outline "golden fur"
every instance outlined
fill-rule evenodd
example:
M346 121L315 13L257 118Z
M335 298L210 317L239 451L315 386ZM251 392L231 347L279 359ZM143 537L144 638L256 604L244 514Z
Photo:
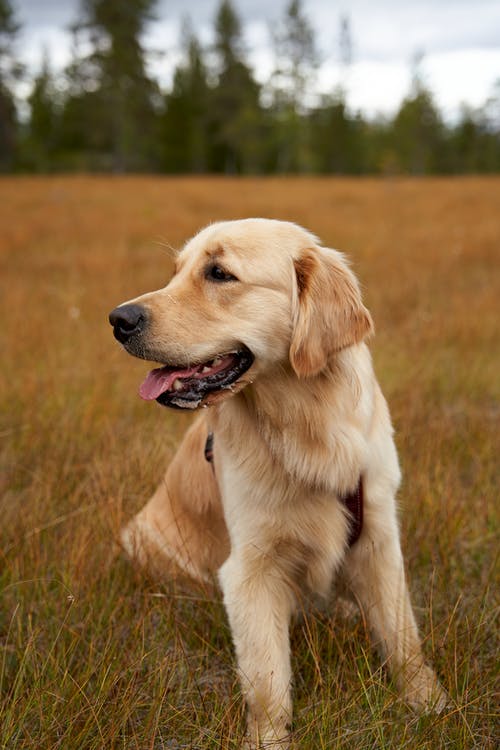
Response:
M177 258L176 273L166 288L132 300L148 310L148 326L142 336L142 350L131 352L158 361L184 364L203 362L242 343L254 353L254 363L232 390L208 399L213 407L200 415L187 434L156 493L123 532L123 545L135 560L168 571L180 570L199 580L208 580L217 571L233 636L242 687L248 707L247 747L287 747L292 708L288 624L303 591L328 595L335 574L342 574L369 622L373 636L406 699L416 708L443 707L446 698L433 672L424 662L405 580L395 501L400 475L388 408L374 375L366 338L374 331L370 315L362 303L358 284L341 253L321 247L314 236L292 223L251 219L210 225L188 242ZM355 488L362 475L366 506L362 536L352 548L347 547L349 519L340 498ZM215 284L206 279L204 268L215 261L239 280L232 284ZM215 475L202 454L208 430L215 432Z

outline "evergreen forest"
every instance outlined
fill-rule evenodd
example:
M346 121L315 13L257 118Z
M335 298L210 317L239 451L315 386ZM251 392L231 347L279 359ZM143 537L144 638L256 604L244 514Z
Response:
M32 77L17 57L20 29L14 0L0 0L0 172L80 172L202 174L448 174L491 173L500 171L500 80L483 106L476 109L464 105L454 123L445 120L420 71L417 56L408 92L393 117L369 118L347 106L347 84L352 52L349 18L339 16L338 50L332 50L346 81L328 94L312 94L320 59L312 25L301 0L290 0L279 22L269 32L275 67L266 82L258 81L250 63L236 1L221 0L214 15L212 44L202 45L189 18L184 19L180 41L181 54L167 91L148 73L150 52L144 45L145 32L158 15L157 0L82 0L72 28L72 59L63 71L54 71L47 53L37 74ZM30 93L21 101L18 94L21 84Z

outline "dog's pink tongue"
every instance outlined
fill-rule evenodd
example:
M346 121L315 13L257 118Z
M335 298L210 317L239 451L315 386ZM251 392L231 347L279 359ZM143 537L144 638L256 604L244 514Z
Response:
M168 367L157 368L150 371L145 380L139 388L139 394L143 400L155 400L160 395L166 391L170 390L173 383L177 378L187 377L195 373L199 366L181 370L174 370Z

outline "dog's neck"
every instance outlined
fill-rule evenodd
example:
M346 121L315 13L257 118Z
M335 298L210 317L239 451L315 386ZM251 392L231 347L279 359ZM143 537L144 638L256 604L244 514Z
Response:
M361 385L352 366L352 355L345 349L333 359L326 370L314 377L300 379L289 366L280 367L259 377L238 394L217 407L216 429L237 461L244 461L249 450L258 443L290 477L307 474L311 484L323 486L334 484L340 492L349 491L358 481L363 458L364 442L359 436L364 432L363 415L358 414L358 405L361 399ZM239 425L240 434L233 434L235 424ZM302 466L296 466L299 457ZM236 411L238 419L233 419Z
M325 369L318 374L311 377L299 377L288 363L276 367L271 371L261 375L238 395L245 401L245 407L258 422L269 424L273 430L291 427L302 435L318 435L319 440L323 434L322 417L330 421L333 415L340 419L346 414L352 414L359 400L360 385L351 362L352 358L350 350L342 350L332 357Z

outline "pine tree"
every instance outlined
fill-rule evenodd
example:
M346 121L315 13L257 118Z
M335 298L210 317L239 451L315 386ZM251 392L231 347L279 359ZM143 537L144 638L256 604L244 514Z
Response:
M57 141L57 96L47 51L43 58L41 70L34 80L31 93L28 98L28 102L30 109L30 114L24 148L23 163L34 171L43 172L49 171L52 167Z
M500 169L500 77L494 83L491 94L486 101L482 108L480 108L478 116L478 121L481 132L481 155L478 166L479 170L487 172L498 172Z
M203 172L207 170L208 160L208 141L207 134L209 89L207 79L207 72L200 44L193 32L190 22L185 20L182 34L183 60L174 73L172 90L165 97L165 111L161 119L162 159L162 167L168 172Z
M17 115L13 92L13 86L22 73L22 68L14 58L13 45L19 28L15 20L13 8L10 0L0 0L0 171L8 171L14 167L17 142Z
M311 159L307 149L308 137L307 128L307 120L303 115L311 105L309 95L318 61L313 29L303 11L300 0L291 0L285 11L284 18L272 35L276 62L271 83L271 93L276 121L277 170L286 172L307 170L310 166Z
M428 90L422 89L417 93L404 99L392 125L392 139L399 169L410 174L423 174L443 171L444 143L442 121L431 94Z
M413 174L422 174L443 171L446 165L446 152L443 125L440 114L434 102L432 94L425 84L421 72L421 63L423 56L420 52L414 55L411 88L408 96L404 99L392 124L391 137L396 158L396 165L399 170Z
M354 117L348 113L345 100L341 94L332 98L326 98L322 106L314 110L311 116L311 126L312 140L311 149L314 155L314 165L317 172L328 174L359 174L366 171L367 166L365 158L366 124L360 114Z
M276 62L273 74L273 92L275 103L279 106L290 106L296 111L301 111L304 107L308 92L313 80L318 61L313 29L303 11L300 0L291 0L285 11L284 17L272 35L273 39Z
M339 20L338 53L337 58L340 65L340 80L332 95L323 97L322 105L313 111L311 118L312 147L316 169L323 173L346 174L357 174L366 170L366 125L360 113L354 116L349 112L347 101L349 71L352 61L352 38L349 17L343 14Z
M216 84L212 91L210 99L210 107L212 114L210 125L210 133L212 144L210 166L212 170L228 173L249 172L261 171L263 160L262 116L259 100L259 87L254 78L251 70L244 61L244 47L240 21L230 1L222 0L215 20L215 42L214 49L216 60L215 70Z
M150 169L155 167L157 136L157 117L156 108L159 98L158 88L146 74L145 53L141 39L147 23L151 21L156 0L81 0L82 19L75 26L76 37L82 34L91 42L92 50L89 55L76 57L69 69L70 93L63 119L65 129L64 138L67 144L76 147L83 138L87 150L100 155L96 166L109 166L116 172L138 169ZM86 127L78 129L78 120Z

